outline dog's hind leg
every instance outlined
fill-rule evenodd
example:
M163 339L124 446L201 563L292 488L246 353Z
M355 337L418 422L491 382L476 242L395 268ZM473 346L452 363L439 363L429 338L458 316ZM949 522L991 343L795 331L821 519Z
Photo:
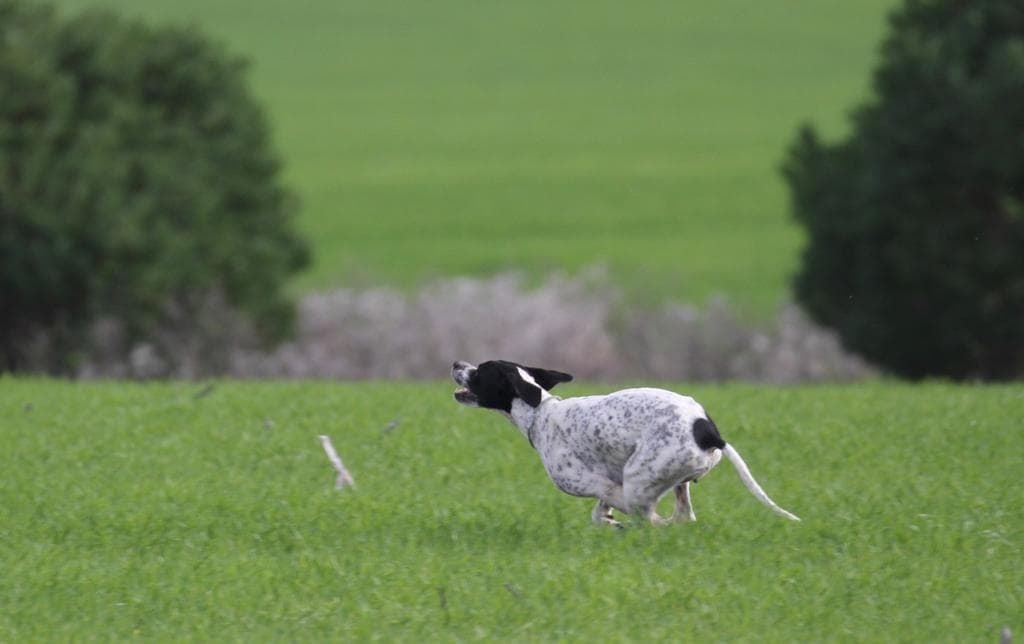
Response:
M696 518L692 508L689 487L690 481L685 481L674 487L676 498L675 510L670 520L676 522L695 522Z
M623 494L629 513L646 519L655 525L667 525L669 521L659 516L656 511L657 501L682 477L666 468L657 449L641 446L628 459L623 470Z
M656 513L656 505L658 500L666 490L666 486L655 484L657 483L637 484L627 479L623 487L629 513L646 519L654 525L666 525L671 522Z

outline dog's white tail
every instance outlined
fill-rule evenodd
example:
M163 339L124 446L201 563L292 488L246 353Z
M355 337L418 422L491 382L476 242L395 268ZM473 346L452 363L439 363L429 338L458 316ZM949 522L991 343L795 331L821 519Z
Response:
M762 489L753 477L744 461L740 455L730 444L726 443L722 450L727 457L736 469L742 481L747 488L757 499L770 508L776 513L782 516L795 521L801 521L798 517L777 505Z

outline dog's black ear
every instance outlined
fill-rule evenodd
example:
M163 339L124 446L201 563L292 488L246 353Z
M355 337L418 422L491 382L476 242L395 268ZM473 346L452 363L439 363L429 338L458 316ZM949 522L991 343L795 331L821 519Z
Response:
M538 384L524 379L519 369L529 372L526 368L522 367L513 363L502 363L502 368L505 373L508 380L511 383L516 395L532 407L536 407L540 404L542 397L542 391Z
M525 369L534 379L540 386L549 391L557 384L565 382L569 382L573 380L573 375L563 372L533 367L526 367Z

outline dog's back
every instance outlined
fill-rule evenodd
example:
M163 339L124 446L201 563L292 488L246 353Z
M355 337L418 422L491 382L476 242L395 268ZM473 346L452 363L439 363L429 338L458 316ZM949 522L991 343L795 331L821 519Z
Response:
M694 422L708 419L703 407L691 398L665 390L652 388L632 388L618 391L607 395L578 397L551 401L540 413L533 434L539 452L568 450L592 463L604 465L611 472L619 470L613 478L621 480L621 468L640 445L660 445L664 454L684 459L700 449L694 437Z

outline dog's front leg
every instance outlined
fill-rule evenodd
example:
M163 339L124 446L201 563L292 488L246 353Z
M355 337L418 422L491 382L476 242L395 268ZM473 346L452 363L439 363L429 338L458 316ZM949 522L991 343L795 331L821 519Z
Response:
M613 509L618 509L625 512L625 502L623 496L622 486L609 480L603 482L604 492L602 496L598 497L598 501L592 513L592 519L595 524L610 525L617 528L621 528L622 524L613 518Z
M607 525L618 528L622 528L622 524L613 518L612 507L602 500L598 500L592 513L592 522L596 525Z
M581 463L563 460L543 460L553 483L561 491L574 496L594 498L598 499L591 516L593 524L620 527L620 523L613 518L612 513L613 509L628 513L628 507L625 502L622 485L601 474L591 471Z

